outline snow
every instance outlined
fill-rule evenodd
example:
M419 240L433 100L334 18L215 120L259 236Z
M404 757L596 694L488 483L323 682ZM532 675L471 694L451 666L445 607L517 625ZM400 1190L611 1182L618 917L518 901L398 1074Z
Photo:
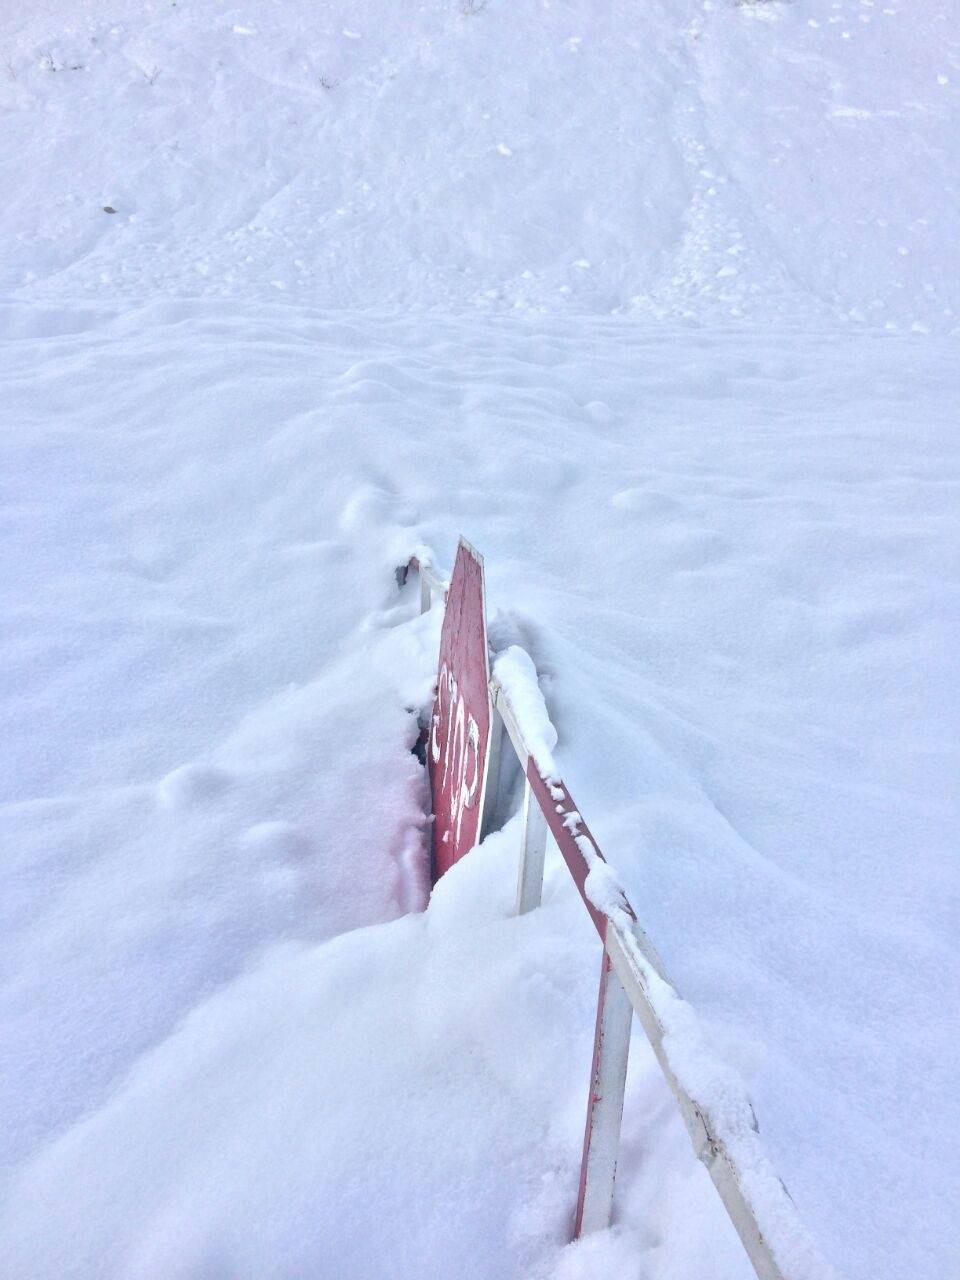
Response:
M849 1280L944 1276L957 1257L957 754L960 533L957 14L954 2L569 3L279 4L40 1L0 7L0 742L0 1027L0 1271L18 1279L418 1276L743 1280L750 1270L639 1028L634 1027L614 1228L570 1247L599 964L597 937L556 852L549 849L543 909L512 919L519 832L515 821L456 866L427 900L425 782L412 748L433 683L440 624L393 575L413 554L448 571L461 533L484 554L497 675L518 682L547 772L563 776L699 1028L690 1054L680 1027L670 1048L685 1073L715 1061L744 1081L766 1149L823 1252Z
M624 891L620 880L603 858L599 857L592 843L585 836L580 836L576 842L590 869L584 883L584 892L589 902L604 915L611 917L624 911Z
M552 754L559 738L552 723L538 682L536 668L530 656L517 645L510 645L496 655L492 670L493 678L503 690L522 730L524 742L542 777L549 781L557 778L557 768Z

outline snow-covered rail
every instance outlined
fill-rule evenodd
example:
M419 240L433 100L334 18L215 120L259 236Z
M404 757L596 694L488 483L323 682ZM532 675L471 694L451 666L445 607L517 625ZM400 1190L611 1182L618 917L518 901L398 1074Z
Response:
M518 915L540 905L547 834L552 835L604 946L574 1237L607 1227L611 1218L632 1016L636 1013L678 1105L698 1159L705 1165L760 1280L825 1280L836 1276L808 1235L787 1190L763 1150L753 1109L736 1076L714 1060L703 1040L692 1008L677 995L624 893L543 746L539 726L549 722L536 679L505 678L503 666L497 662L489 682L491 713L495 711L522 767L525 780L517 894ZM450 583L431 565L414 558L408 566L419 573L421 613L431 608L434 596L445 598Z

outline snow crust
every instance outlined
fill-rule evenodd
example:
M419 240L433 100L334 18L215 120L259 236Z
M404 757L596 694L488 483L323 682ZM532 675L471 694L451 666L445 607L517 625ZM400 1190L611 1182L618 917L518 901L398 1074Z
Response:
M564 868L548 857L544 910L511 920L517 827L469 855L427 899L425 778L411 749L433 681L440 614L417 620L415 587L397 591L394 568L432 548L444 570L462 533L483 552L496 631L535 663L506 659L539 719L537 756L568 781L612 867L596 896L616 911L621 882L700 1027L691 1049L678 1001L667 1044L677 1070L742 1078L774 1164L827 1257L851 1280L945 1276L960 1253L958 1152L957 631L960 618L957 13L954 2L653 3L305 4L40 0L0 7L0 919L0 1272L13 1280L423 1276L742 1280L750 1271L640 1032L634 1035L613 1230L566 1247L579 1160L599 959L596 938ZM731 1136L753 1132L730 1091Z

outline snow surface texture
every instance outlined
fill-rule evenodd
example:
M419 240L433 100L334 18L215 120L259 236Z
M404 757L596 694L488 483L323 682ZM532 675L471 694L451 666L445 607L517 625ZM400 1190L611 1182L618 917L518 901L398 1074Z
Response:
M446 1276L740 1280L750 1270L639 1032L634 1035L614 1231L565 1248L576 1184L600 954L566 870L549 861L543 910L512 920L517 828L466 858L426 902L423 774L409 748L433 679L440 614L417 620L413 587L398 595L392 568L426 545L448 569L461 532L485 554L492 637L532 654L560 741L551 750L681 993L752 1095L766 1147L824 1251L851 1280L949 1275L959 1251L958 1064L956 630L960 619L957 322L957 5L804 0L789 4L368 4L58 3L0 6L0 593L0 840L0 1276L140 1280Z
M107 6L64 0L5 1L0 28L0 94L7 170L0 229L6 245L0 287L32 298L181 296L258 299L278 293L320 306L455 308L694 317L823 318L955 331L960 321L960 145L956 114L960 67L956 0L799 0L795 3L593 0L450 0L414 5L365 0L335 4L114 0Z

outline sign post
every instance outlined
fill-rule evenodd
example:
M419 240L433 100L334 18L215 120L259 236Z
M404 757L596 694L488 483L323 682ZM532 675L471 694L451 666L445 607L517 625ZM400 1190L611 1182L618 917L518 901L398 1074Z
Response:
M434 882L479 841L488 772L491 722L483 563L481 556L461 538L448 592L441 637L437 690L430 729L427 760L434 818L432 838L432 871Z

